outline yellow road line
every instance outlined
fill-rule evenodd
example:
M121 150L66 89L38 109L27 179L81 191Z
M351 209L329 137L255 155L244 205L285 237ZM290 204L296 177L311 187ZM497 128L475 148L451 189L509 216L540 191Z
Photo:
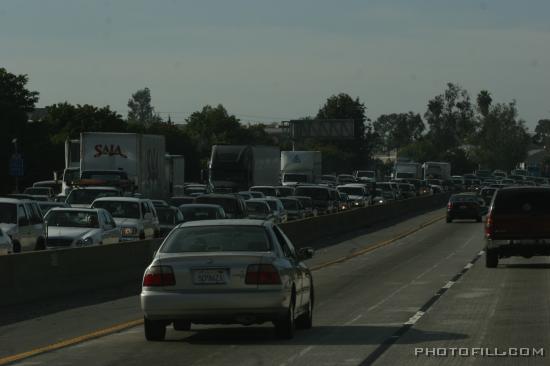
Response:
M31 350L26 352L0 358L0 365L6 365L6 364L18 361L44 353L53 351L70 346L87 341L92 339L101 337L140 325L143 323L143 319L138 319L108 327L88 334L65 340L49 345Z
M54 351L97 338L105 336L131 328L143 324L143 319L137 319L95 331L91 333L62 341L56 343L17 354L0 358L0 366L19 361L48 352ZM346 261L352 258L365 254L374 250L392 243L412 234L446 217L443 215L420 225L415 228L400 234L393 238L380 242L344 257L333 260L311 267L312 272L329 266Z

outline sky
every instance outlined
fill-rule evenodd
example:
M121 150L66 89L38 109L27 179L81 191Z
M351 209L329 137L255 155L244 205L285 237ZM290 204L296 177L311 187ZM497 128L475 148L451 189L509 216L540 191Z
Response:
M473 100L480 90L489 90L495 102L517 101L520 116L532 130L539 119L550 117L550 0L452 0L279 0L275 1L249 0L148 1L144 0L95 1L91 0L0 0L0 65L10 72L29 75L29 88L40 92L39 107L65 101L76 104L108 105L126 117L128 98L138 89L150 87L154 110L178 123L205 105L223 104L229 112L244 121L281 121L314 115L330 95L345 92L366 104L368 117L374 120L381 114L408 112L424 113L428 100L443 92L447 82L457 83L469 91Z

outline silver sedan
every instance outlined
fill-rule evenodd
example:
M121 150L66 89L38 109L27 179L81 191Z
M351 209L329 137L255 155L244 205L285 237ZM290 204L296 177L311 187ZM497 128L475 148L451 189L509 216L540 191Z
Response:
M241 324L246 325L273 322L277 335L282 338L292 338L296 327L311 328L314 297L312 274L302 261L313 256L313 248L301 248L298 252L279 227L268 221L254 220L205 220L185 223L177 226L164 241L144 275L141 297L141 307L144 313L145 336L147 340L161 340L165 338L166 326L172 323L175 330L189 330L192 324Z

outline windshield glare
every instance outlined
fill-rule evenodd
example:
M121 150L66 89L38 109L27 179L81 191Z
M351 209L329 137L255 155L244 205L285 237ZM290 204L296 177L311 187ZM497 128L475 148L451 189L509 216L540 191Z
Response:
M99 224L98 220L97 213L93 212L77 211L57 211L49 211L48 215L46 216L47 226L66 227L89 228L98 228Z
M139 204L135 202L117 201L96 201L93 206L95 208L103 208L111 213L112 217L117 218L126 218L137 219L141 218Z

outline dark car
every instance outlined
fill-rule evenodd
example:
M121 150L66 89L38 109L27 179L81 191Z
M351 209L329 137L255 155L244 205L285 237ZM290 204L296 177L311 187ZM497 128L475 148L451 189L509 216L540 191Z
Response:
M179 207L180 205L193 203L196 197L194 196L175 196L177 197L172 197L169 199L169 203L174 206Z
M456 194L451 196L448 203L446 219L447 223L451 223L454 219L470 219L475 220L478 222L482 222L482 206L481 208L479 197L473 194Z
M208 204L184 204L178 207L183 216L183 222L194 221L206 220L225 219L226 217L225 213L223 209L220 205Z
M336 197L336 191L331 191L328 187L318 186L298 186L295 191L295 196L306 196L312 198L313 207L319 215L333 213L338 212L338 202L335 197Z
M159 221L160 233L161 237L165 237L175 226L184 221L184 217L178 208L173 206L164 206L160 207L156 207L156 210Z
M497 266L500 258L507 258L513 256L521 256L528 258L535 256L550 256L550 224L550 188L542 187L509 187L497 190L492 200L485 227L486 245L486 266L492 268Z
M237 219L246 218L248 215L245 201L242 197L237 194L209 194L196 197L194 203L211 204L220 205L224 210L227 218L232 219Z
M274 188L276 188L278 192L278 196L280 197L284 197L293 196L295 191L295 188L291 186L278 186Z

